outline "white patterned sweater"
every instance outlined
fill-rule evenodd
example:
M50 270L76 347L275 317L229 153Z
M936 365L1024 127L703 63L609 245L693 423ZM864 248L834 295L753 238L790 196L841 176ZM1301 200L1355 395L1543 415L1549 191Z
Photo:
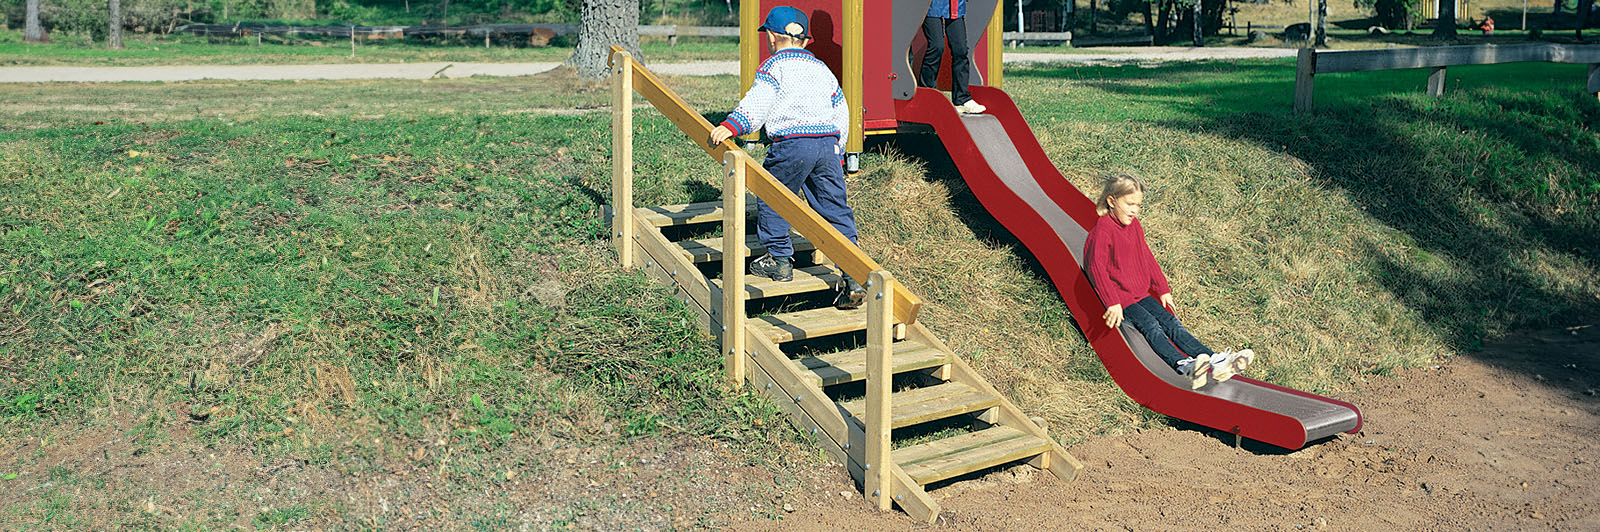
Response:
M741 136L766 127L769 136L789 138L838 136L836 154L842 157L849 125L849 111L840 85L827 65L806 50L798 48L785 48L771 55L756 71L753 84L736 108L721 125Z

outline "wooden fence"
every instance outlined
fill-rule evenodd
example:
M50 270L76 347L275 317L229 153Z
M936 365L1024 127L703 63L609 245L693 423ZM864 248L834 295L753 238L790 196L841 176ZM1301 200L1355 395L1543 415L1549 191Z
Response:
M1431 68L1426 87L1428 95L1439 96L1443 94L1447 66L1480 65L1519 62L1543 62L1588 64L1587 93L1600 93L1600 45L1568 45L1544 43L1533 44L1448 46L1392 49L1321 51L1308 48L1299 50L1294 97L1294 108L1297 113L1309 113L1313 106L1313 81L1316 74L1381 70Z

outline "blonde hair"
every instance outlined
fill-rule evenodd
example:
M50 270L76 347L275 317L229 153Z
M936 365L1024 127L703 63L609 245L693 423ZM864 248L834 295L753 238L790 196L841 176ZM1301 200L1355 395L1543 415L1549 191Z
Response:
M1097 214L1103 216L1110 211L1110 199L1119 198L1137 192L1144 192L1145 184L1142 178L1127 174L1111 174L1100 177L1103 187L1096 201Z

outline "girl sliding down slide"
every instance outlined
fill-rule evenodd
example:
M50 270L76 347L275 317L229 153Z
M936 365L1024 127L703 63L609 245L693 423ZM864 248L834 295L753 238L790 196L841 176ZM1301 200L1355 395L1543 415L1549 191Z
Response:
M1104 187L1096 202L1100 218L1087 236L1084 253L1091 281L1096 291L1108 308L1104 316L1109 327L1116 328L1126 319L1143 335L1157 354L1180 374L1190 378L1191 388L1198 389L1206 385L1209 378L1220 383L1245 370L1253 360L1252 350L1215 352L1204 345L1184 328L1172 312L1174 305L1167 279L1146 242L1144 231L1137 218L1143 199L1144 184L1141 179L1128 175L1114 175L1104 179Z

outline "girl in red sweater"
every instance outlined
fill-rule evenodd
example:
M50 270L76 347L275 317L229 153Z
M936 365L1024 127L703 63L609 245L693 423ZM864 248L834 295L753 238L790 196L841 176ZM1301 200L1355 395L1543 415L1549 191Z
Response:
M1215 352L1204 345L1185 329L1172 312L1174 305L1168 281L1147 244L1142 226L1137 218L1143 199L1144 183L1137 176L1115 175L1104 180L1104 187L1097 202L1097 211L1101 216L1087 237L1084 253L1093 286L1107 308L1103 317L1109 327L1116 328L1125 320L1131 323L1145 338L1157 354L1180 374L1189 378L1192 387L1198 389L1206 384L1208 376L1218 382L1227 380L1247 366L1253 359L1253 353L1248 349L1238 352Z

